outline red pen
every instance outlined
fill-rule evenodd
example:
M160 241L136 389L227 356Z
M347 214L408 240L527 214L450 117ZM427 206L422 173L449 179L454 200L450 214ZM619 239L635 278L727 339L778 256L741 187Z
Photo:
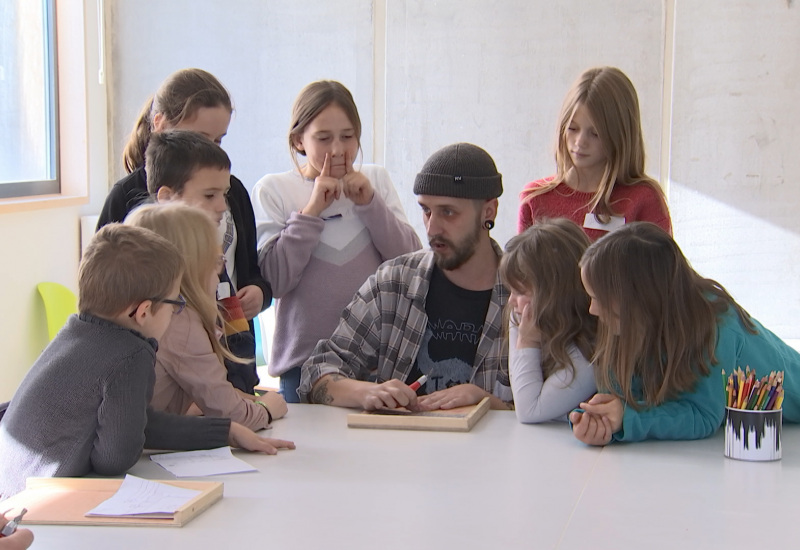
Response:
M423 375L417 380L408 386L410 387L410 388L416 392L427 380L427 375Z

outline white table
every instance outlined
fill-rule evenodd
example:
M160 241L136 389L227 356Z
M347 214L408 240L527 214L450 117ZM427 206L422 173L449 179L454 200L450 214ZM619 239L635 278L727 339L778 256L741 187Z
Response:
M650 442L590 448L575 440L565 424L520 425L512 412L491 411L468 433L423 432L347 429L345 408L291 404L287 417L276 422L270 436L295 440L298 449L271 456L236 453L261 471L203 479L224 481L224 498L183 528L35 526L35 548L193 549L218 548L229 550L272 549L482 549L553 548L578 549L793 548L800 507L795 496L800 483L800 429L783 426L784 459L771 463L745 463L724 458L722 432L710 439L696 442ZM152 479L171 479L171 475L144 457L130 473Z

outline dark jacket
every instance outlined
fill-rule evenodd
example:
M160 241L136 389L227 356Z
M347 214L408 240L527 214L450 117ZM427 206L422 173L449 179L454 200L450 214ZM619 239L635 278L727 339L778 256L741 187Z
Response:
M248 192L239 179L232 175L230 179L231 186L227 197L228 203L237 232L237 244L235 254L235 267L239 288L250 285L258 286L263 293L262 311L271 305L273 295L270 284L262 277L258 264L255 219ZM145 169L141 167L114 184L106 199L98 220L97 229L109 223L122 221L131 210L149 199Z
M235 255L235 270L237 277L238 288L251 285L259 287L263 294L262 311L270 306L273 296L271 285L262 277L258 264L256 231L254 214L248 192L239 179L231 175L230 182L231 186L227 196L228 205L236 228L237 240ZM121 222L131 210L150 199L147 186L146 171L140 167L114 184L107 197L98 220L97 229L109 223ZM226 359L225 364L228 370L228 379L234 386L247 393L253 393L254 388L259 382L255 362L240 363ZM254 322L249 320L249 333L239 333L227 338L227 345L232 352L241 357L253 357L255 353L255 343Z

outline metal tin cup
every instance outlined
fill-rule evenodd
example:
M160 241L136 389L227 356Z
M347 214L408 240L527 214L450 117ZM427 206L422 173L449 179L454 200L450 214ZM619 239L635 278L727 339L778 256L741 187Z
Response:
M781 459L781 444L782 410L751 410L737 409L726 407L725 430L725 456L729 458L748 461L772 461Z

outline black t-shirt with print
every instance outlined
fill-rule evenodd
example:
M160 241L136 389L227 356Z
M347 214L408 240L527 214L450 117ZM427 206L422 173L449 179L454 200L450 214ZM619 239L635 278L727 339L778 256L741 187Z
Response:
M475 291L464 289L450 282L439 268L435 266L426 300L426 310L428 321L420 350L406 382L410 384L426 373L428 380L418 391L418 395L424 395L470 381L472 376L474 360L493 290Z

